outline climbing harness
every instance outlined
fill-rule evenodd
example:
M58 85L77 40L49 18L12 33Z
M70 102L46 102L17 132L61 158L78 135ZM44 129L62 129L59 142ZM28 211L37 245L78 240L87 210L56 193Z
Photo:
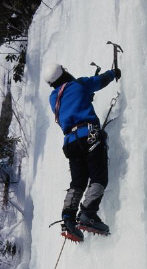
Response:
M63 94L65 87L67 84L68 83L64 83L59 90L58 95L56 102L55 109L55 122L58 123L59 123L59 112L61 100L61 98Z
M90 124L88 124L89 133L88 138L87 140L88 144L92 144L97 141L98 136L99 134L99 130L98 125Z
M117 92L117 96L111 99L110 106L110 107L107 114L104 122L101 129L99 127L97 124L88 123L84 123L78 126L78 125L72 128L68 133L72 132L73 133L76 135L76 138L78 142L80 147L81 147L79 139L77 132L77 129L80 127L84 126L88 126L88 130L89 130L87 141L90 146L91 144L91 146L88 151L90 152L94 150L96 146L97 147L100 144L102 139L102 135L104 134L104 130L109 123L115 119L108 120L110 114L112 110L112 109L116 104L120 94L121 93Z
M100 136L99 137L99 132L100 130L98 125L90 124L88 124L88 128L89 132L87 140L88 144L91 145L91 146L88 151L91 152L95 147L101 143Z

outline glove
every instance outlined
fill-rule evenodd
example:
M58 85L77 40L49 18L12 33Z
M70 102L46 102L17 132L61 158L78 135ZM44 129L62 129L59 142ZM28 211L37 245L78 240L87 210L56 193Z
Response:
M114 69L112 70L116 73L115 74L116 79L120 79L121 77L121 71L118 67L117 69Z

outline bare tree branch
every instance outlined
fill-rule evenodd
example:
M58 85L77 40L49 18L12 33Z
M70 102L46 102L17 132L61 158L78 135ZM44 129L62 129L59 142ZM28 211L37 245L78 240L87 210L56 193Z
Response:
M8 202L14 207L24 216L24 212L20 207L19 205L14 202L13 202L9 199L8 198Z

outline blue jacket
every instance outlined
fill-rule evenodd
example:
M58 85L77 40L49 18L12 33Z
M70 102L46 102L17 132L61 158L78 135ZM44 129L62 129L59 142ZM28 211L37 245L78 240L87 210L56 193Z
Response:
M73 128L77 124L81 123L86 122L97 124L100 126L99 118L97 116L94 110L92 103L92 99L94 92L98 91L107 86L110 82L114 80L115 76L115 72L112 70L108 70L108 71L98 76L93 76L89 78L87 77L83 77L72 81L68 83L65 87L61 100L59 114L59 124L64 134ZM59 87L52 91L50 98L50 104L53 112L55 113L55 107L58 94L61 87ZM78 129L78 136L81 137L88 136L88 127L82 127ZM76 140L76 135L72 133L65 136L64 143L71 142Z

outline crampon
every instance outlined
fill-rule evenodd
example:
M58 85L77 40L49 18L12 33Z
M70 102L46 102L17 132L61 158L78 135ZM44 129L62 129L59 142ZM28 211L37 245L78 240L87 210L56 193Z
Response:
M61 224L62 230L61 235L67 239L68 239L76 243L76 242L80 242L84 241L84 238L82 232L80 232L80 230L76 228L75 230L74 228L72 232L68 230L68 229L65 224Z
M67 231L65 231L60 234L67 239L68 239L76 243L78 242L82 242L84 240L72 234Z
M99 230L92 227L85 226L81 224L80 223L77 227L78 229L84 231L82 232L87 231L89 233L93 233L95 235L96 234L106 236L110 235L110 234L109 230L105 231Z

